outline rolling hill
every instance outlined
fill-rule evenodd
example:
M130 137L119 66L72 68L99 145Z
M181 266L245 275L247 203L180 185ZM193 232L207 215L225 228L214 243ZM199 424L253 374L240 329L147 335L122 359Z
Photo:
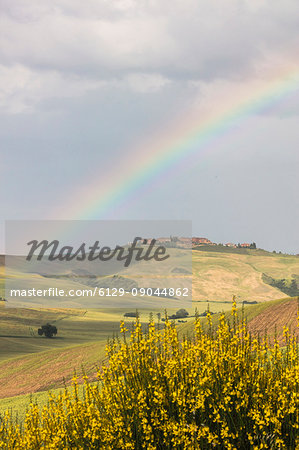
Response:
M293 294L283 290L281 281L285 279L285 285L297 284L299 290L299 256L275 254L258 249L254 250L246 249L230 249L219 246L202 246L192 252L192 268L193 272L192 283L193 300L208 300L225 301L235 295L241 300L249 300L264 301L281 298L282 294L293 295L299 295L294 290ZM86 287L77 277L71 276L61 279L51 279L51 285L59 287L67 287L82 288ZM4 258L3 255L0 259L0 295L4 296ZM146 273L147 267L140 264L138 278L140 286L146 284ZM134 265L121 273L124 280L134 278ZM36 287L43 285L44 279L40 274L36 274L34 281ZM188 265L188 258L183 256L178 259L178 264ZM11 276L18 278L18 263L16 263L16 270ZM109 304L112 308L117 299L112 299ZM90 279L86 281L90 286ZM144 271L145 278L141 277Z
M7 308L4 301L0 302L0 399L0 405L25 404L29 394L62 387L64 383L70 383L75 368L80 372L83 365L88 374L94 376L95 366L101 363L105 355L104 349L107 337L118 334L120 321L125 313L132 310L127 308L114 308L113 298L109 308L101 309L45 309ZM211 312L230 311L232 295L236 295L238 304L245 300L259 302L244 309L250 329L253 333L263 334L267 328L267 334L272 338L277 331L278 339L282 342L282 329L285 324L295 330L297 305L297 299L287 298L280 288L292 284L299 276L299 259L295 256L274 254L259 250L250 250L235 252L206 249L192 250L193 276L193 302L190 306L183 305L192 317L196 308L200 314L206 310L208 302ZM48 321L58 327L58 337L51 339L42 338L37 335L37 328ZM159 308L158 300L153 298L156 308L140 310L142 323L148 323L149 313L163 313L163 308ZM4 297L4 258L0 256L0 297ZM190 334L193 320L191 316L185 323L179 325L181 334ZM130 278L131 274L128 270L121 275ZM127 320L128 328L133 320ZM212 320L217 322L217 313ZM169 315L176 311L168 310Z

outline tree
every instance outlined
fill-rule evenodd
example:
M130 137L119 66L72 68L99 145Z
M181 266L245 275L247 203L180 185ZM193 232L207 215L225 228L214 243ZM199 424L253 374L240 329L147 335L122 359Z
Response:
M175 315L177 319L178 318L184 318L188 316L190 314L185 310L187 309L183 309L183 308L179 310L178 310Z
M38 334L41 336L45 335L45 337L50 338L57 334L57 330L56 326L50 325L52 324L47 323L47 324L42 326L42 327L38 329Z

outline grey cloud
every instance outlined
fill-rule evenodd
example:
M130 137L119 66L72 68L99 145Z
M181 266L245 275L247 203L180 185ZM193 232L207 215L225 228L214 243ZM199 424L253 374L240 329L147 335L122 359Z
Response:
M220 79L243 80L260 72L260 66L266 62L274 70L294 59L299 42L298 33L299 17L295 0L284 2L257 1L243 2L232 0L220 3L216 0L206 1L188 0L142 1L132 0L98 1L94 0L84 3L74 0L55 0L48 2L44 0L14 1L2 0L2 12L0 26L0 108L10 113L24 113L32 111L45 99L56 97L68 98L74 96L82 96L91 91L108 89L108 85L116 89L127 88L142 93L163 89L171 82L207 81L211 83Z
M25 3L20 1L10 2L3 2L3 14L1 22L1 61L9 65L19 63L34 68L70 72L80 74L85 70L90 77L103 78L136 71L159 73L168 78L184 77L197 78L234 76L238 72L251 70L254 58L263 58L263 52L276 51L278 46L290 47L297 43L298 15L295 1L288 1L288 8L277 2L266 2L257 10L253 10L244 2L229 0L222 4L217 1L188 1L142 2L130 1L71 2L67 0L48 2L33 1Z

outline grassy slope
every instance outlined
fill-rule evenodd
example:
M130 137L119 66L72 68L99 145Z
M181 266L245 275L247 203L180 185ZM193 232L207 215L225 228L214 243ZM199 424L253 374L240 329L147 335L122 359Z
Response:
M299 258L295 256L286 255L277 255L259 251L247 250L247 254L219 252L193 251L193 300L201 300L205 299L223 301L229 299L235 294L240 300L247 300L266 301L280 298L285 295L279 290L264 283L262 279L262 272L274 277L283 278L288 278L295 274L299 275Z
M91 341L102 340L106 340L108 336L118 331L119 325L123 312L119 311L110 312L110 310L102 311L91 310L86 312L59 310L45 310L15 309L0 307L0 361L12 357L49 350L56 348L64 348L72 345L85 343ZM47 322L57 325L58 333L57 337L50 339L42 338L38 336L37 331L38 327Z

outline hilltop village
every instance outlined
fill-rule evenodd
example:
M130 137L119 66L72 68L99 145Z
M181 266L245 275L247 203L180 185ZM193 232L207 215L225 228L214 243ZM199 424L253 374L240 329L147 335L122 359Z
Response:
M237 248L256 249L256 242L250 243L234 243L230 242L226 243L219 243L213 242L207 238L203 237L191 237L193 238L185 237L179 237L172 236L168 237L162 237L156 238L156 244L163 245L167 247L174 247L195 248L201 246L220 246L232 248ZM153 238L145 238L144 241L148 244L152 243Z

